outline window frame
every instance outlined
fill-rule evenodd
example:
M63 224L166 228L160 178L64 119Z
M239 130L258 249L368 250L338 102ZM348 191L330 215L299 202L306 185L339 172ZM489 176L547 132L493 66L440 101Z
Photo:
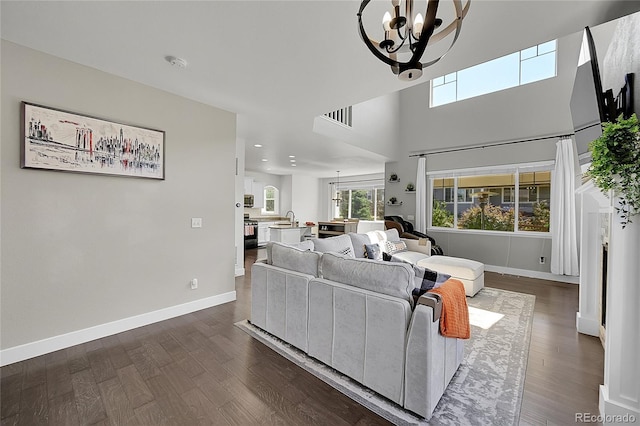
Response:
M432 226L433 211L433 187L435 179L452 178L454 186L454 193L458 194L458 178L468 176L479 176L505 174L514 174L514 202L504 204L513 204L515 218L519 218L520 204L519 198L520 174L533 171L539 172L544 171L554 172L555 161L537 162L462 169L447 170L427 172L427 232L450 232L454 233L511 236L545 238L551 238L551 226L548 232L532 231L525 231L519 230L519 220L514 220L514 231L500 231L476 229L458 229L458 204L469 204L465 202L460 203L456 196L453 203L453 228ZM552 207L550 201L549 206L550 212ZM539 188L537 194L539 200Z
M558 76L558 39L553 39L542 43L483 62L464 69L454 71L450 73L436 77L430 80L429 107L434 108L477 97L545 80ZM518 54L518 74L517 78L518 82L516 85L504 87L500 89L494 90L460 98L460 94L458 89L459 79L459 72L466 71L492 62L501 60L515 54ZM543 57L542 56L554 54L554 69L552 75L540 79L523 82L523 63L527 61ZM434 88L444 88L447 86L452 87L455 94L455 100L434 105ZM554 50L545 50L541 53L541 47L546 47L552 43L555 45ZM535 54L523 58L524 53L533 50Z
M263 205L261 209L262 214L276 214L279 210L279 189L272 185L265 185L263 192ZM274 198L267 198L267 192L268 188L273 188L274 192ZM274 201L274 210L272 211L267 209L267 202L272 200Z
M341 193L348 192L348 199L341 199L341 203L348 203L347 216L351 219L352 207L352 195L353 191L363 190L364 191L372 191L373 215L373 221L382 221L385 219L375 219L378 215L378 202L380 201L378 197L378 190L382 190L382 213L380 217L384 218L385 211L384 202L384 194L385 188L384 179L373 179L372 182L359 182L357 181L341 183L339 189ZM329 198L330 218L338 218L340 213L340 206L336 206L335 198L336 190L336 184L330 184ZM368 219L360 219L364 221Z

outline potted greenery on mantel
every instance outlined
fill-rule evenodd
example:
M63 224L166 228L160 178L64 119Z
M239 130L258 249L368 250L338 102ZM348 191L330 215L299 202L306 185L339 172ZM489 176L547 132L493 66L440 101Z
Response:
M631 216L640 214L640 129L637 117L634 113L630 118L624 119L622 115L614 122L603 123L603 133L599 138L591 142L589 146L591 153L592 161L587 174L593 179L595 185L607 196L610 190L619 198L618 204L615 208L623 229L630 221Z

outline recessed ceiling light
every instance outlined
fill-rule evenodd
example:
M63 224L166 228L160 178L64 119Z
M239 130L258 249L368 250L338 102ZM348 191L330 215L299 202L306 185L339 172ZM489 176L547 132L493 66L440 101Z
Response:
M289 158L295 158L295 155L289 155Z
M297 165L294 163L291 164L292 167L296 167Z
M261 144L254 144L254 147L259 148L263 147L263 145Z
M170 64L179 68L186 68L187 66L187 61L181 58L180 58L173 56L167 56L166 55L165 60L169 62Z
M289 160L291 163L295 163L297 161L295 159L291 159Z
M260 161L265 162L267 162L269 160L264 158Z

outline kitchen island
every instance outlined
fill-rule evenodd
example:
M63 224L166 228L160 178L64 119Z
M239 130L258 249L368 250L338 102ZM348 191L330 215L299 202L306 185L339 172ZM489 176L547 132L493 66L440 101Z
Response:
M293 226L289 224L281 224L279 225L273 225L269 226L269 231L270 241L277 242L289 243L289 244L302 242L303 236L309 232L309 226Z

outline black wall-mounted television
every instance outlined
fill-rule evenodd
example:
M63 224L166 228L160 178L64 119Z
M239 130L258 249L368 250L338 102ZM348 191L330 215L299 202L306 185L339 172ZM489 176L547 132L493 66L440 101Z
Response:
M626 74L625 79L625 84L615 98L611 89L604 91L602 87L602 83L594 40L589 27L585 27L583 40L589 59L577 67L570 104L570 109L572 117L577 150L579 155L587 153L589 143L599 137L602 133L602 123L615 120L621 113L627 119L633 112L633 74Z

